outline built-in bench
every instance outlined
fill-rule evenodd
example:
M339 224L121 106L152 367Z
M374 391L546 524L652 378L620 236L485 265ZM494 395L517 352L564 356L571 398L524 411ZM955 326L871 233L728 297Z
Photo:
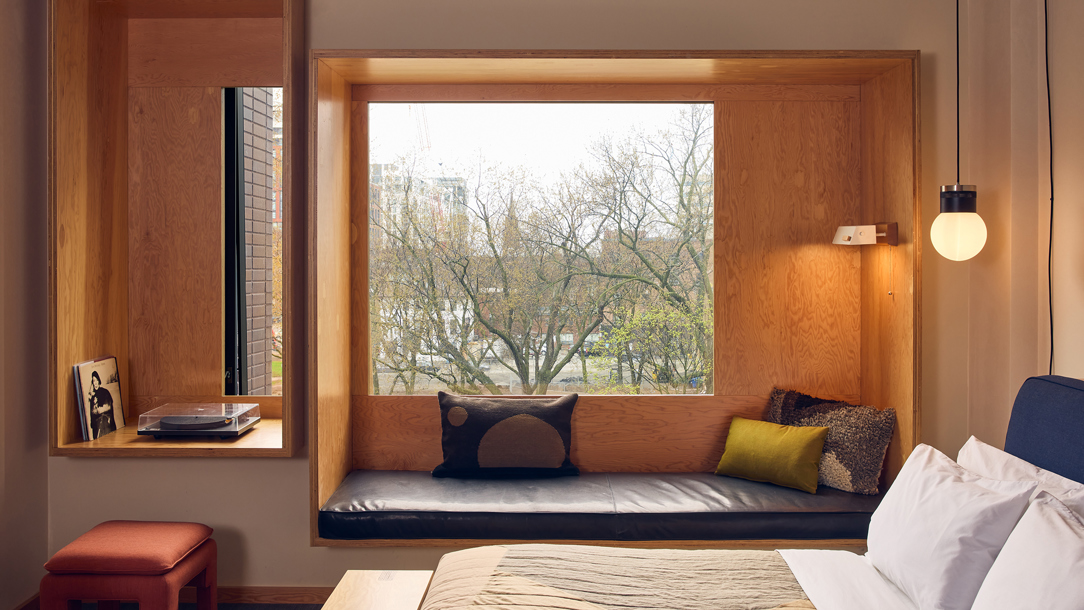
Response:
M354 540L369 539L609 540L618 541L784 539L793 540L866 539L870 517L881 497L852 494L821 486L816 495L784 487L703 473L586 473L579 476L546 479L472 480L432 477L429 473L413 471L353 471L322 507L317 520L321 538Z

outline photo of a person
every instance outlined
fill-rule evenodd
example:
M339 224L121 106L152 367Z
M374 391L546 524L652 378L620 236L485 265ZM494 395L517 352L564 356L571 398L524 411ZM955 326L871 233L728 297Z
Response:
M94 440L111 433L125 426L123 406L121 400L120 379L116 357L106 357L75 365L77 386L80 393L81 414L85 439Z
M113 415L113 401L111 393L102 386L101 378L98 372L94 371L91 376L91 385L92 391L89 401L90 406L92 438L98 438L103 435L116 430L115 421Z

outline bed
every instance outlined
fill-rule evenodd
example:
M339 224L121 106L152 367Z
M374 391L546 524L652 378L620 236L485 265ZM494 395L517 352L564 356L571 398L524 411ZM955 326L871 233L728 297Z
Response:
M526 544L481 547L447 554L440 560L421 610L450 610L458 608L525 608L567 610L630 608L770 610L778 608L875 608L889 610L1037 607L1052 608L1084 608L1084 587L1077 576L1084 567L1084 456L1078 441L1084 434L1084 381L1046 375L1026 380L1015 400L1004 453L972 438L960 453L959 464L927 445L917 448L873 517L867 555L823 550L783 550L775 551L632 549L571 545ZM1057 564L1050 568L1035 558L1048 550L1057 556ZM1028 595L1026 605L1011 601L1014 595ZM915 531L915 522L937 533ZM1050 584L1031 592L1037 581Z

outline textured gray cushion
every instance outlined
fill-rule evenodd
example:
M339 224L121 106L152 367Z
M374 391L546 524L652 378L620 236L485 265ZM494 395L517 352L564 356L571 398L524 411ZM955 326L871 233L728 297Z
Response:
M794 391L788 391L776 388L770 395L768 421L786 425L828 427L829 431L824 446L819 473L819 484L850 492L872 495L879 493L878 485L880 473L895 424L895 413L893 409L879 410L873 407L825 400Z

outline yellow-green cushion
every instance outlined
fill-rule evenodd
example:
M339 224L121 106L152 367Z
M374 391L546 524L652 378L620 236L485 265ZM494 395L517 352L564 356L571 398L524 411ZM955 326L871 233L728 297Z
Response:
M733 417L724 452L715 473L790 487L816 494L819 467L823 446L829 429L825 427L808 427L786 426L763 421Z

